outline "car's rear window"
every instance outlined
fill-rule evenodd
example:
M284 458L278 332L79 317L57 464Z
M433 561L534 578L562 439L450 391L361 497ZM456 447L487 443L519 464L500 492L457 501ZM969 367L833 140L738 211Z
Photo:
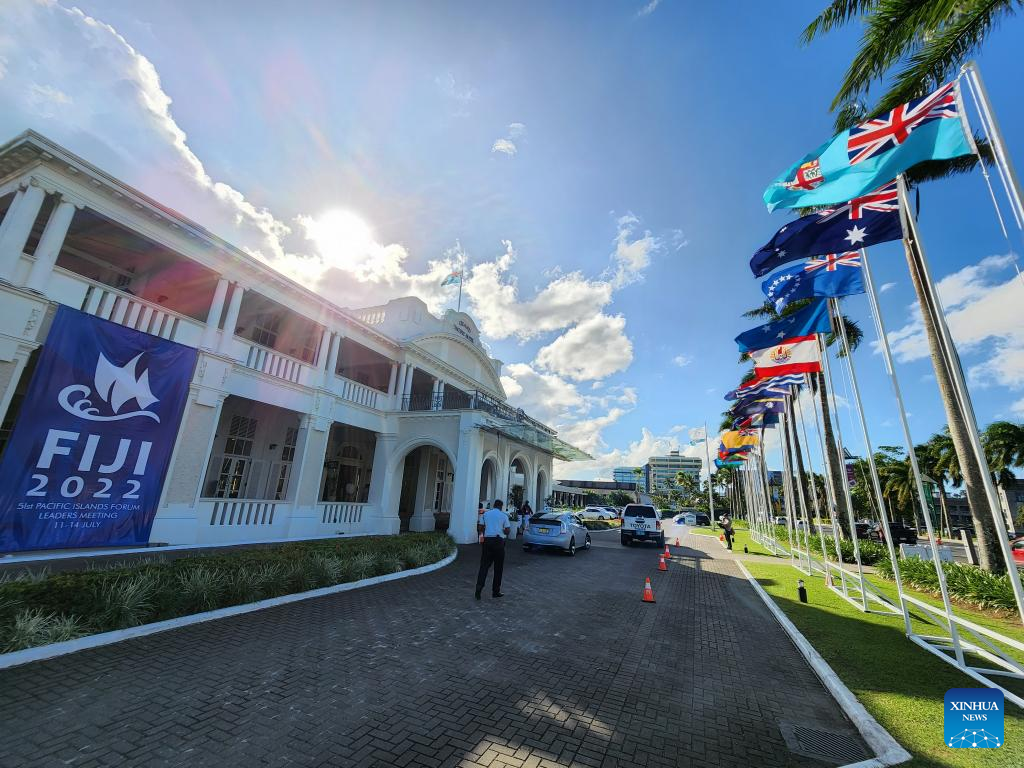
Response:
M624 516L629 517L656 518L657 514L653 507L643 506L630 506L625 509Z
M536 524L558 524L562 521L557 517L549 516L540 516L538 517L532 517L530 521L531 525Z

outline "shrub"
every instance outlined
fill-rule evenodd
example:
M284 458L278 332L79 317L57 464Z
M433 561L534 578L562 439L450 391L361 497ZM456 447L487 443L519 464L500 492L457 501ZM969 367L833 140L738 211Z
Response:
M983 610L1015 611L1016 605L1009 574L994 574L971 565L953 562L943 562L942 566L949 594L952 599ZM901 559L899 565L902 582L909 587L936 595L941 594L938 576L931 561L915 557ZM889 580L895 579L891 563L887 561L879 566L879 573Z
M140 624L359 579L440 561L451 553L455 545L447 535L430 532L389 536L331 539L247 548L220 554L189 556L171 560L158 557L102 564L79 571L52 575L45 571L0 574L0 649L12 650L66 639L84 634L136 626Z

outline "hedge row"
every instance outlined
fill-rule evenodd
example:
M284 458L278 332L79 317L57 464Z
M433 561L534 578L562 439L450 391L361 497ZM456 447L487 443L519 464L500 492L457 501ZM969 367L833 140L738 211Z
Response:
M971 565L953 562L943 562L942 565L950 597L978 609L1016 611L1016 606L1012 584L1008 574L993 574ZM936 595L941 595L937 573L931 561L915 557L901 559L899 565L902 582L913 588ZM895 579L891 565L887 560L879 565L878 572L890 580Z
M622 521L618 519L607 520L593 519L584 519L583 522L584 526L589 530L607 530L621 527Z
M412 533L403 535L326 540L249 548L233 552L168 559L156 558L52 575L44 573L0 576L0 653L105 632L401 571L434 563L451 554L455 545L447 535L436 533Z
M882 543L869 540L858 540L862 565L879 565L883 563L888 563L888 551L886 546ZM853 544L850 539L840 539L840 547L843 563L856 563ZM809 538L812 552L820 554L822 546L819 534L811 534ZM830 559L835 559L835 547L834 538L830 536L825 536L825 546ZM779 542L788 542L788 534L786 526L776 526L775 536ZM802 532L799 537L801 549L805 541Z

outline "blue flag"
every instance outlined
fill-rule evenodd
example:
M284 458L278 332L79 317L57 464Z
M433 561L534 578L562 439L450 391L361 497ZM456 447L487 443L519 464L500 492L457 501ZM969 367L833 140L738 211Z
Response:
M803 258L829 253L836 253L900 239L902 235L896 182L892 182L869 194L858 198L838 207L819 211L800 218L782 227L750 260L750 267L755 276L763 276L783 264Z
M782 398L768 398L764 399L756 399L737 402L731 409L732 413L738 417L752 416L756 414L781 413L785 411L785 400Z
M822 206L845 202L869 193L920 162L937 159L948 159L974 153L975 149L969 134L959 96L958 84L955 80L927 96L898 106L893 110L840 133L782 173L765 191L763 198L770 211L778 207L793 208Z
M785 375L762 379L755 379L729 392L723 398L727 400L733 400L742 399L752 395L771 391L777 394L790 394L792 386L800 386L804 384L804 374L786 374Z
M805 307L787 316L743 332L735 338L741 352L767 348L777 344L785 339L832 331L826 303L822 298L811 302Z
M860 252L855 251L842 254L830 254L798 263L776 273L761 284L767 299L775 304L776 311L781 312L789 302L812 297L836 297L864 293Z

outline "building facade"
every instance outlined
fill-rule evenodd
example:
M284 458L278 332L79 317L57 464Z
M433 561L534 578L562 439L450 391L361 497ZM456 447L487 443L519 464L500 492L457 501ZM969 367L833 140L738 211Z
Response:
M644 468L644 476L646 493L654 493L666 489L670 484L674 484L678 473L685 472L699 479L702 463L700 459L681 456L679 451L670 451L669 455L649 457L648 462Z
M451 310L436 318L418 298L400 298L381 306L352 310L339 307L43 137L28 131L0 148L0 404L0 451L10 434L57 306L61 305L196 349L198 358L149 540L169 544L217 544L349 534L390 534L408 530L447 529L458 542L475 541L478 502L524 499L540 509L552 490L552 461L587 457L559 439L553 430L508 405L499 378L501 362L488 356L471 316Z
M642 480L643 472L643 467L616 467L613 471L613 481L620 483L636 483Z

